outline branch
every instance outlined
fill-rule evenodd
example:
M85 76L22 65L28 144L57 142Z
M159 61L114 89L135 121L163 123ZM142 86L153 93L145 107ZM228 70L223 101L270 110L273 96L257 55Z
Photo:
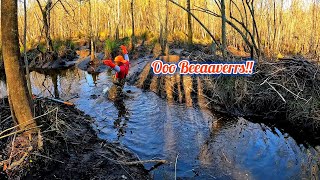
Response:
M60 0L57 1L52 5L48 11L51 11Z
M254 39L252 41L252 45L249 41L245 34L233 23L227 19L226 18L226 22L233 28L241 35L243 39L250 48L254 48L258 56L258 53L261 53L259 48L256 45ZM222 18L222 16L214 12L204 8L198 7L199 9L197 11L203 12L219 18ZM252 40L253 37L251 33L246 27L243 22L238 21L240 20L234 19L237 23L239 23L250 36Z
M257 53L260 50L255 46L251 44L245 35L235 24L230 21L226 19L226 22L233 28L241 35L243 39L250 48L254 47ZM199 8L198 11L206 13L212 15L216 17L222 18L222 16L209 10L203 8Z
M214 0L216 5L217 5L221 13L221 7L217 1L218 0Z
M233 18L232 13L232 8L231 10L232 4L235 5L235 6L239 13L241 17L242 22L244 22L244 19L241 11L240 10L239 6L232 0L230 0L230 17Z
M253 35L249 30L245 24L244 25L243 19L241 23L239 20L232 16L231 10L230 13L230 18L242 26L242 27L250 37L252 42L252 44L255 49L255 50L257 53L261 51L258 50L261 49L257 47L256 42ZM247 39L247 35L245 35L246 40Z
M248 17L246 7L244 1L242 0L242 3L244 10L246 21L246 27L248 24Z
M216 45L221 49L222 49L221 44L217 42L213 35L212 34L208 29L195 15L185 8L179 4L172 0L169 0L170 2L176 5L190 14L199 24L203 27L213 40Z
M38 4L41 11L42 13L43 11L43 9L40 2L38 1L40 0L36 0Z
M60 3L63 8L68 15L71 16L67 9L65 7L61 0L59 0Z
M137 161L133 161L129 162L116 160L109 158L102 154L99 155L113 162L118 164L129 165L135 165L149 163L160 163L165 164L169 162L165 160L151 160Z
M250 13L252 17L254 29L257 35L258 46L260 49L260 39L258 30L254 15L254 9L253 0L251 3L251 8L249 2L250 1L246 0L246 3L249 9Z

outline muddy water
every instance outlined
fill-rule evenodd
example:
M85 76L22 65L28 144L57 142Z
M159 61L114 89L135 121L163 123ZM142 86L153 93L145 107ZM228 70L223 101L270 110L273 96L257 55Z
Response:
M128 98L122 102L115 103L108 101L102 92L106 87L110 87L111 83L110 73L106 72L96 75L91 75L78 69L74 69L45 75L35 72L31 73L33 93L42 96L53 96L74 102L79 109L96 118L94 126L101 138L120 143L126 146L138 155L141 160L158 159L165 159L172 163L160 167L152 171L153 175L156 179L172 179L176 176L182 178L213 179L286 179L315 178L320 176L319 171L320 147L308 147L299 144L287 134L276 129L272 129L262 124L252 123L244 119L229 119L212 115L207 109L190 107L165 101L152 92L145 92L133 86L126 86L125 89L131 91ZM0 80L0 97L5 94L5 83ZM146 164L146 169L150 168L154 164Z

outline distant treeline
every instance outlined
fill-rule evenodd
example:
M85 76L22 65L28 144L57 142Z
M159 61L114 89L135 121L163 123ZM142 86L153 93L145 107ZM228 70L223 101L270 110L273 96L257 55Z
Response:
M48 13L47 19L49 26L49 32L52 39L83 38L90 37L92 26L92 36L101 39L118 36L123 37L132 35L132 13L134 18L135 35L138 36L147 32L149 39L157 39L166 33L169 41L188 41L188 19L187 12L168 0L50 0L28 0L27 7L27 17L28 21L27 32L28 48L32 47L45 37L45 29L43 23L43 12L42 14L39 5L43 11ZM289 1L279 0L250 1L244 0L224 0L226 19L235 25L235 27L230 26L227 22L226 31L226 41L227 46L232 46L249 51L249 49L242 37L235 29L236 26L251 43L252 40L244 27L252 33L259 49L267 55L274 56L280 53L285 54L290 54L315 55L319 54L320 34L320 3L316 0L293 0ZM203 24L211 33L217 42L222 42L221 33L221 0L190 0L190 10ZM199 23L192 17L192 24L193 42L207 44L213 42L206 30L199 25ZM23 40L23 22L24 16L22 3L20 1L19 6L19 22L20 40ZM188 0L180 0L175 2L186 8ZM205 9L215 13L217 16L204 12ZM253 28L254 18L257 30ZM39 37L43 34L42 38Z

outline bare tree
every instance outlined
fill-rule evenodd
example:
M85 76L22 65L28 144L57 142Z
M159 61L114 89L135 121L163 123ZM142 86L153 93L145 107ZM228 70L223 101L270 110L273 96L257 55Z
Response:
M246 4L248 8L251 15L252 21L252 29L253 27L252 33L253 37L252 41L253 41L257 42L258 46L258 49L260 49L260 38L258 30L257 25L255 18L255 12L254 5L254 1L246 0ZM254 54L254 50L252 47L251 58L253 58ZM258 58L261 54L261 52L260 51L256 51L256 52L258 56ZM257 41L255 41L255 36L257 39Z
M316 12L317 4L316 0L313 0L312 11L312 21L313 19L312 24L313 22L312 27L312 36L310 40L310 50L313 54L316 50L317 44L316 40L317 34L316 35L317 27L317 14Z
M169 55L169 51L168 42L167 43L168 39L168 22L169 16L168 18L169 14L169 5L168 0L166 0L165 9L166 9L165 13L166 11L165 19L164 32L165 36L164 34L163 48L164 47L163 49L166 55Z
M224 59L226 56L226 38L227 40L226 35L226 13L225 0L221 0L221 13L222 25L221 29L222 33L222 51L223 53L222 52Z
M208 28L195 16L192 12L182 6L176 2L172 0L168 0L172 3L176 5L191 15L200 25L209 35L217 46L221 49L222 49L221 45L215 38Z
M52 40L50 34L50 12L54 5L52 4L52 0L47 0L45 7L43 8L39 0L37 0L38 5L41 11L43 23L43 26L45 34L46 43L47 51L53 51L53 45Z
M87 1L89 2L89 26L90 45L91 50L90 59L92 62L95 58L95 54L94 43L93 28L92 25L93 27L92 22L92 7L91 0Z
M121 37L118 36L120 36L119 32L120 20L120 11L121 13L120 4L121 3L120 0L116 1L118 2L117 5L118 6L117 9L117 18L116 33L115 37L117 40Z
M53 1L51 0L47 0L45 6L44 4L44 9L39 0L36 0L41 11L42 17L43 26L45 34L46 43L47 51L51 52L55 49L53 49L53 44L52 39L50 34L51 24L50 25L51 19L51 11L58 3L61 4L62 7L65 12L69 15L70 15L65 6L62 0L55 0L57 1L53 3ZM69 4L68 4L69 6L71 5Z
M262 53L258 47L256 42L254 34L250 31L243 21L236 18L232 15L232 12L230 12L230 18L235 21L235 23L231 21L226 18L226 23L232 27L235 31L239 33L247 45L252 49L252 53L251 56L253 56L254 51L259 58ZM215 17L222 18L222 15L210 10L200 7L199 6L197 10L211 15ZM242 30L235 24L236 23L241 26ZM246 32L249 35L250 39L246 36ZM257 32L257 30L258 29L254 28L254 31ZM255 14L251 12L251 16ZM252 17L254 23L255 21L253 16L253 18ZM258 43L259 42L259 38L257 38ZM219 8L221 9L220 5ZM238 8L237 8L238 10L240 9ZM249 10L252 11L252 10L253 9ZM242 31L244 30L245 32ZM251 43L250 41L251 39Z
M132 51L134 50L135 42L135 29L134 14L134 0L131 0L131 16L132 30L131 41Z
M27 57L27 37L26 39L27 35L27 15L26 0L24 0L24 45L23 43L24 47L24 60L26 71L26 75L27 85L30 98L31 97L32 97L31 81L30 78L29 65Z
M9 101L12 113L12 117L17 120L20 129L34 129L24 133L29 136L35 130L36 124L33 118L31 108L31 99L28 92L25 75L21 64L19 60L20 58L20 54L18 34L17 4L17 0L1 0L1 31L6 33L1 33L2 49L6 76Z
M189 48L192 48L193 38L192 25L191 14L189 13L187 13L188 23L188 42ZM190 0L187 0L187 9L190 13L191 11L191 5Z

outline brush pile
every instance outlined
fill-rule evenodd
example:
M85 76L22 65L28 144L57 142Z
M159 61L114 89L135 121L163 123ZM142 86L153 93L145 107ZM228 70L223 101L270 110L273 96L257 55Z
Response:
M277 123L281 123L294 128L300 132L311 134L316 138L320 137L320 81L319 66L304 59L285 59L274 63L260 63L256 68L255 74L251 77L221 77L206 79L205 95L211 99L210 107L219 111L223 110L225 112L232 115L257 118L278 121Z

